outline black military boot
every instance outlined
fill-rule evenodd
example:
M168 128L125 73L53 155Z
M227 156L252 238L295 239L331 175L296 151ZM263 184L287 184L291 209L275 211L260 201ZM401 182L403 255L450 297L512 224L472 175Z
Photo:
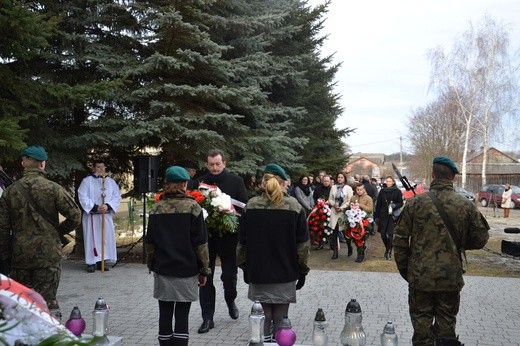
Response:
M352 256L353 252L352 243L351 245L351 241L349 238L347 241L347 255L348 257Z
M366 251L366 247L364 244L362 247L358 247L357 250L357 257L355 261L356 262L360 263L364 261Z
M391 237L387 242L387 248L386 246L387 252L386 250L385 256L386 260L390 260L391 258L392 251L393 247L393 240Z
M158 339L159 343L160 346L173 346L174 344L173 338L163 338L159 337Z
M333 252L331 259L337 259L338 257L338 249L337 242L331 242L330 245Z
M188 343L189 339L187 338L178 338L174 336L172 339L172 343L169 345L174 346L188 346Z
M382 239L383 243L385 247L385 250L384 257L387 261L388 259L388 239L385 239L387 238L383 236Z
M457 339L459 338L452 338L438 337L434 339L434 346L465 346Z

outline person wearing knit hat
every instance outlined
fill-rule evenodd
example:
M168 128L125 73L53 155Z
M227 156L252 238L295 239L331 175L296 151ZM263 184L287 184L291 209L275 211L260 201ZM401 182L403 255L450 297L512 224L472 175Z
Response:
M189 331L189 314L191 303L197 301L199 288L204 286L211 271L209 267L208 236L201 206L191 197L186 194L187 182L191 179L186 169L179 166L170 166L165 173L165 183L162 198L151 208L148 221L148 230L145 239L148 269L154 272L154 284L153 297L158 300L159 308L159 324L158 339L160 345L188 345ZM172 318L175 314L175 326L172 325Z
M248 298L252 301L258 300L262 305L265 316L264 332L265 336L263 342L274 342L271 332L276 333L281 324L283 317L287 316L290 303L296 303L296 291L304 287L306 275L310 270L307 263L309 254L310 242L305 210L295 198L290 196L285 193L288 178L284 170L279 165L271 163L265 167L262 182L264 189L262 195L250 199L241 218L237 251L237 264L243 270L244 280L249 285Z
M395 261L400 274L407 281L409 288L408 292L409 312L414 332L412 338L413 345L438 345L443 340L442 344L459 345L456 334L456 322L460 304L461 289L464 285L464 251L481 249L487 244L489 225L474 203L454 191L453 182L458 170L453 161L445 156L434 157L432 164L432 180L428 193L420 194L407 200L396 222L393 247Z

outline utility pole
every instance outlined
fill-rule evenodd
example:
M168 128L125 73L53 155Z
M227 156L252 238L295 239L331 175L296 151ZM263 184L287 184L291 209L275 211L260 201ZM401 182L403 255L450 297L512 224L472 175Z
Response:
M402 140L402 136L399 137L400 141L400 165L402 169L403 161L403 153Z

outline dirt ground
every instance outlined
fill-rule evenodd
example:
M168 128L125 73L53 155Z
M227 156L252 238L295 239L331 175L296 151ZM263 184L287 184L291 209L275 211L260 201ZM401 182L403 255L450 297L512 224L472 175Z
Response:
M520 257L513 257L501 253L501 240L520 241L520 234L509 234L504 232L505 227L520 227L520 210L511 210L510 217L505 220L502 216L502 209L483 208L479 207L480 211L484 214L490 225L490 239L484 250L467 251L467 259L468 263L466 275L513 277L520 278ZM379 234L370 237L367 243L367 253L364 263L355 263L356 255L355 251L351 257L347 257L346 244L340 243L339 259L331 260L332 251L326 245L324 250L315 250L316 246L312 245L309 264L311 269L320 270L352 271L397 272L396 266L393 260L388 261L383 258L384 246ZM143 263L143 251L140 233L133 237L118 235L118 257L121 262ZM65 249L65 258L80 260L84 257L75 250L72 254L73 244L69 244ZM118 232L119 235L125 232Z

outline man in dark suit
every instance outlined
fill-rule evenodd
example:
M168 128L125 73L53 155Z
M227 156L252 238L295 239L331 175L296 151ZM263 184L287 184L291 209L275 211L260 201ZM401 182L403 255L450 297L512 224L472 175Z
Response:
M207 333L214 325L213 317L215 312L215 287L213 282L216 256L219 256L222 269L222 273L221 278L223 282L224 290L224 296L228 309L229 314L232 319L238 319L239 315L239 311L235 303L237 292L236 288L237 284L237 272L236 249L238 242L238 233L227 233L221 236L218 230L207 229L209 237L208 242L211 273L208 277L206 285L199 289L199 295L203 321L198 331L200 333ZM207 165L208 173L203 176L198 180L202 183L218 186L222 192L228 195L233 199L242 203L246 203L248 199L248 194L243 179L237 175L226 170L226 163L224 152L219 149L213 149L208 152L207 159ZM240 212L241 208L234 207Z

